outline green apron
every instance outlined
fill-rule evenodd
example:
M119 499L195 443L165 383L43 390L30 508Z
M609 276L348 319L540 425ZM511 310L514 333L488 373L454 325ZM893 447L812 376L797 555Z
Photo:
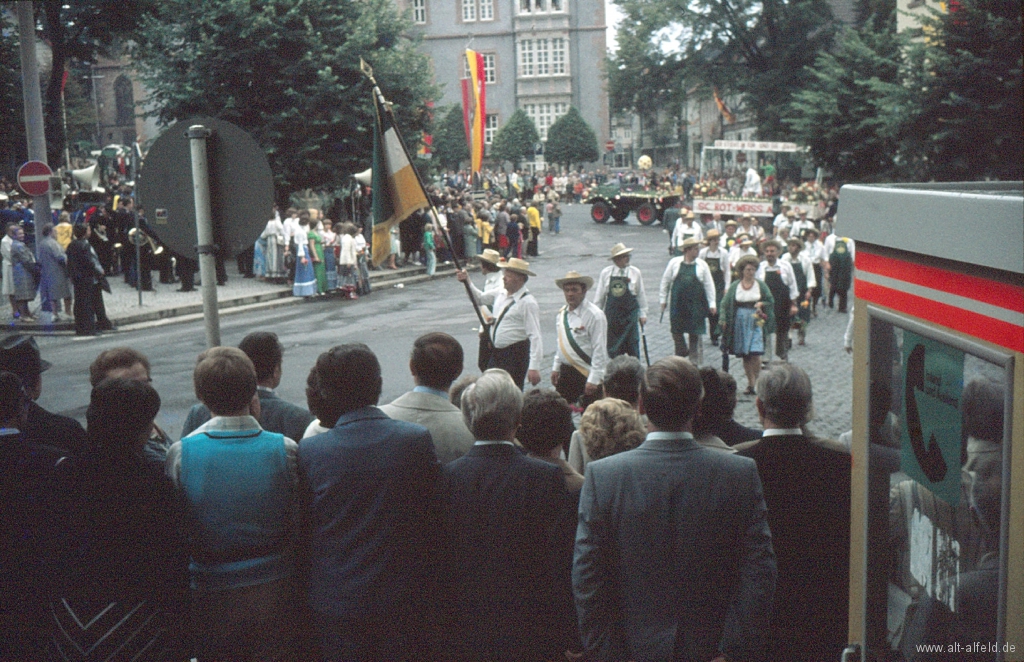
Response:
M808 290L807 283L807 278L802 265L799 261L792 261L790 264L793 269L800 297L800 301L798 309L798 319L805 325L811 320L811 311L808 304L805 308L806 301L804 300Z
M717 258L705 257L704 260L708 265L716 290L716 304L720 304L725 292L725 284L724 273L721 266L721 258Z
M628 276L613 276L610 279L608 292L605 298L604 310L607 320L607 346L609 358L613 358L622 354L626 354L639 358L639 334L638 330L639 308L637 298L630 290Z
M703 334L706 328L705 320L709 312L703 284L696 274L696 262L688 264L682 261L678 273L673 283L670 297L671 301L671 333Z
M779 320L788 319L791 304L789 287L783 282L780 271L776 271L766 270L764 281L775 299L775 312L778 326Z
M843 239L837 239L832 253L829 259L830 265L830 281L834 290L839 291L845 291L850 288L852 280L852 261L846 241Z

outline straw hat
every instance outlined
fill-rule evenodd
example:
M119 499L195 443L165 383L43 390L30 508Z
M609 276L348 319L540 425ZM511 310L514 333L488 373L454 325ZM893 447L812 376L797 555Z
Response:
M680 246L681 250L685 251L689 248L696 246L700 246L702 242L695 237L688 237Z
M500 254L496 250L487 248L477 256L482 261L488 262L492 264L497 265L501 258Z
M536 276L536 274L529 270L529 263L521 259L513 257L506 262L499 263L498 268L529 276Z
M789 218L793 218L797 215L795 213L792 209L788 209L785 213L785 217Z
M695 218L695 213L691 210L687 210L685 217L687 219L691 219Z
M731 226L735 227L739 225L736 220L732 219L729 220L725 222L725 227L727 227Z
M740 246L743 247L749 247L754 245L754 241L748 236L746 236L739 240Z
M631 253L635 249L626 247L623 243L618 243L612 247L611 252L610 259L614 259L617 257Z
M708 239L718 238L721 236L721 232L718 230L713 228L708 231L705 238Z
M787 245L796 245L802 249L804 245L803 241L799 238L795 237L790 237L788 240Z
M588 276L584 276L576 271L570 271L562 278L556 279L555 283L557 287L562 288L568 284L582 284L586 289L590 289L593 285L594 282L592 278Z

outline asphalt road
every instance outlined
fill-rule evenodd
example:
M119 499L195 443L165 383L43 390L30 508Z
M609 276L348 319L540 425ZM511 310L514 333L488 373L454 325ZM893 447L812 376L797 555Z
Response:
M236 345L247 333L256 330L276 331L285 347L284 376L278 392L282 398L304 404L305 380L319 353L337 344L363 341L377 354L383 368L383 404L413 387L407 362L413 339L429 331L445 331L461 341L466 351L466 371L476 372L477 320L462 286L453 277L396 288L380 288L357 302L318 301L221 317L222 343ZM189 408L195 402L192 384L192 371L197 354L204 349L204 328L201 322L169 322L164 325L94 338L38 337L43 357L54 365L43 375L43 393L38 403L47 409L84 419L89 397L88 366L100 351L118 346L131 346L146 354L152 365L153 384L163 399L157 422L176 439ZM552 281L571 269L595 277L607 264L611 246L620 241L634 248L633 263L643 270L649 302L647 335L652 361L673 351L667 321L658 324L658 284L668 258L668 234L658 225L642 228L631 215L625 224L598 225L590 220L588 205L565 205L560 236L544 233L540 240L541 257L533 259L531 268L539 275L526 285L540 302L545 354L541 386L550 386L548 374L555 347L554 318L565 299ZM807 346L792 349L790 360L808 370L814 384L816 417L811 426L820 435L833 437L850 428L851 360L841 349L847 316L824 311L810 327ZM757 426L752 397L741 396L735 417L747 424ZM720 351L706 344L705 361L720 366ZM743 387L742 367L734 359L731 371ZM483 284L478 273L474 277L478 285Z

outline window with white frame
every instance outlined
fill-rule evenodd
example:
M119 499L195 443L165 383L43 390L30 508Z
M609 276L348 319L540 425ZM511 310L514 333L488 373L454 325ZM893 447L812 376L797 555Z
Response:
M484 79L485 83L492 84L496 82L495 53L483 53L484 75Z
M546 76L550 74L550 59L549 40L545 39L538 39L536 42L536 62L535 75L540 76Z
M494 0L479 0L479 20L484 21L489 21L494 20Z
M519 0L519 13L558 13L564 11L565 4L565 0Z
M562 102L555 103L524 104L523 110L534 123L536 127L541 140L546 142L548 129L559 118L567 112L569 104Z
M524 40L520 42L519 56L520 54L520 65L519 69L521 77L531 77L536 75L534 61L534 44L532 40Z
M556 38L551 40L551 74L556 75L561 75L567 73L566 62L567 58L566 39L562 38Z
M413 23L418 24L424 24L427 22L426 9L426 0L412 0Z
M477 7L477 0L462 0L462 18L463 22L475 22L477 15L476 9Z
M498 114L489 114L485 116L484 137L484 144L492 144L498 129Z

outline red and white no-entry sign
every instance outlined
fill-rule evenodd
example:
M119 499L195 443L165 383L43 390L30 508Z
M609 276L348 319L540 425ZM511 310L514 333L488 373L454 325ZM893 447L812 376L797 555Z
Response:
M17 182L22 191L28 195L33 196L40 196L45 195L49 192L50 186L49 180L53 173L49 166L45 163L40 161L29 161L20 167L17 174Z

